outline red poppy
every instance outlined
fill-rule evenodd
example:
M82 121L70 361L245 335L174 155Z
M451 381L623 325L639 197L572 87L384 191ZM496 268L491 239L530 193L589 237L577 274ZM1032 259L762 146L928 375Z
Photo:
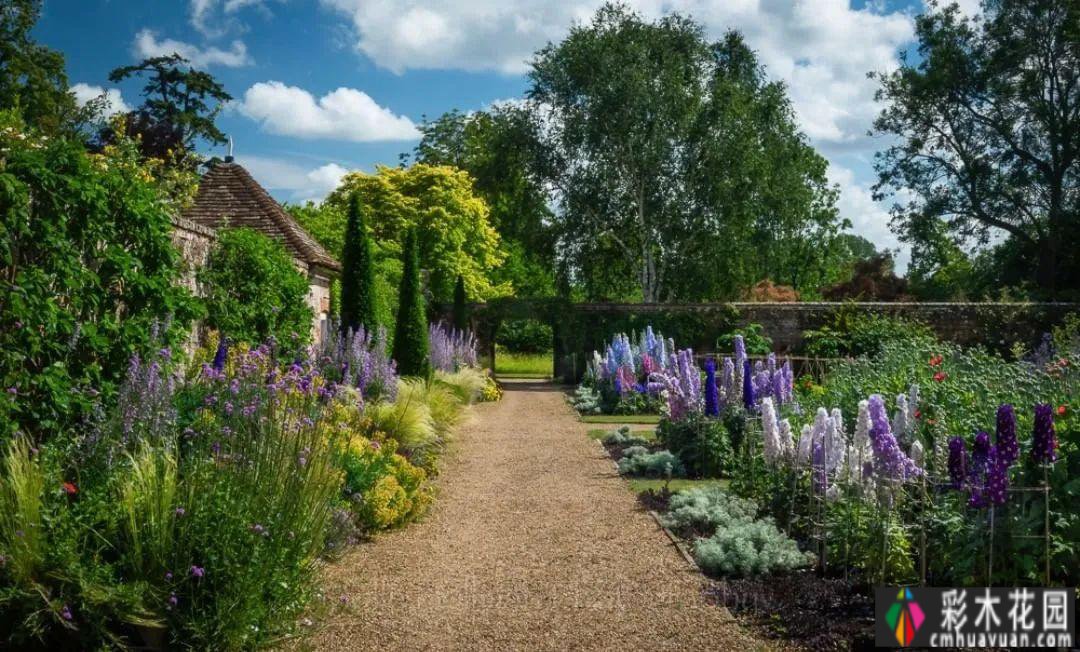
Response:
M934 374L933 379L936 382L943 382L947 378L947 374L940 371Z
M922 416L921 410L917 409L916 410L914 415L916 419L920 419Z
M930 366L934 367L939 366L943 363L943 356L939 355L934 355L929 361Z
M1057 407L1057 415L1062 417L1066 416L1067 410L1067 406L1063 404Z
M69 495L74 495L78 492L77 488L73 483L69 482L63 482L62 487L63 491Z

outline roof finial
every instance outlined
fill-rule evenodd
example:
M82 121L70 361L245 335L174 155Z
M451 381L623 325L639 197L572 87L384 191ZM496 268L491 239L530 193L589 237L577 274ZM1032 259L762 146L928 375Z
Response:
M227 155L225 158L225 163L230 163L234 161L233 152L233 139L230 134L228 137L228 148Z

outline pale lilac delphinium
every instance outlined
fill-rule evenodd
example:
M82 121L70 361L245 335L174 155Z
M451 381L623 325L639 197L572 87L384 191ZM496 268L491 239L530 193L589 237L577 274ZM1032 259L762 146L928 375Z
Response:
M669 363L662 372L653 373L649 380L650 391L657 387L667 400L669 418L676 422L692 414L699 414L703 411L704 403L701 388L700 370L694 363L692 350L686 349L670 356Z
M452 373L463 367L477 366L477 348L475 336L469 331L462 331L448 326L440 322L429 327L429 348L431 363L434 368L445 372Z
M768 397L761 400L761 414L763 434L763 449L765 461L773 465L777 464L784 458L784 452L780 434L780 428L772 399Z

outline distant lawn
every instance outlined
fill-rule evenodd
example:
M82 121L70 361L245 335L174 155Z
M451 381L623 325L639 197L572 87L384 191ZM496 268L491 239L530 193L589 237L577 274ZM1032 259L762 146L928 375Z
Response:
M539 354L513 353L498 351L495 357L495 372L496 376L530 378L550 378L553 374L553 356L549 353Z
M641 430L633 430L632 434L647 440L654 440L656 436L655 434L655 430L647 429ZM590 429L588 432L588 436L593 439L602 440L612 429Z
M729 480L725 479L695 479L673 478L668 485L669 489L674 492L686 489L702 487L718 486L726 489L729 484ZM639 494L650 489L657 491L661 490L665 485L665 479L639 478L626 478L632 491L636 494Z
M581 420L586 423L625 424L658 424L661 418L661 415L649 415L582 415Z

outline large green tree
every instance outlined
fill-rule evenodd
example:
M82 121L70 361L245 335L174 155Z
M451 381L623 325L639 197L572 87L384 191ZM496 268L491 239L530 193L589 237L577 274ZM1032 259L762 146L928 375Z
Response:
M70 93L63 55L34 41L31 36L31 31L39 18L42 4L41 0L5 0L0 7L0 109L16 109L27 125L46 133L55 133L70 126L76 114L75 97Z
M347 220L343 219L350 196L357 195L373 219L368 225L376 245L376 259L389 256L398 259L405 236L411 228L416 228L420 253L428 275L427 288L435 301L449 303L452 299L454 286L459 275L463 278L469 296L482 299L508 294L511 288L493 277L505 258L498 232L491 226L487 202L475 193L472 179L467 172L448 166L435 166L419 163L406 168L377 167L376 174L350 173L324 203L325 218L316 220L314 235L331 242L343 236ZM392 266L380 265L389 274L396 272ZM302 220L311 216L299 211Z
M896 144L877 155L878 195L896 200L893 223L903 238L913 242L924 236L936 238L941 231L929 222L940 221L956 243L977 246L1006 238L1006 245L1027 261L1028 278L1045 292L1080 286L1080 4L1074 0L984 0L981 18L964 17L955 5L943 6L935 2L916 21L917 53L892 73L878 75L881 85L878 96L886 106L874 124L878 134L893 138Z
M340 323L343 330L356 330L362 327L369 333L376 331L378 326L377 313L377 302L372 245L364 217L362 204L359 195L350 197L349 210L342 256Z
M466 171L473 178L475 191L489 205L491 225L498 231L507 255L504 264L492 273L496 283L505 282L512 285L517 296L548 296L554 293L554 240L548 196L542 184L544 175L539 174L543 157L537 125L525 107L510 103L495 106L489 110L466 113L454 110L421 125L422 138L412 154L415 161L432 165L447 165Z
M827 165L798 130L782 84L767 81L763 69L737 33L728 33L719 43L708 42L700 25L674 13L651 23L621 6L605 5L589 24L573 27L564 41L544 47L533 59L528 97L547 154L540 163L554 192L561 259L590 298L635 295L646 302L727 298L764 277L811 293L837 275L834 252L841 223L835 210L835 191L825 179Z
M144 156L190 164L199 162L194 150L199 140L215 146L226 142L225 134L215 125L216 117L231 97L211 74L192 68L187 60L178 54L148 58L137 64L115 68L108 77L111 82L118 83L132 77L146 77L146 82L143 89L143 103L128 115L124 124L129 137L139 136ZM107 127L100 138L107 143L113 139L112 127Z

